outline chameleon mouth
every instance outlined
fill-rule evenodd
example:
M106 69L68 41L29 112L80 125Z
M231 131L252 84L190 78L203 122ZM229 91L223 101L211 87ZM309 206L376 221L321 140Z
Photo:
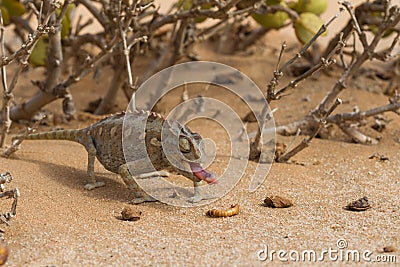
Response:
M210 184L214 184L218 183L218 178L216 174L212 172L210 172L206 170L199 164L193 162L189 162L190 167L194 176L201 180L203 180Z

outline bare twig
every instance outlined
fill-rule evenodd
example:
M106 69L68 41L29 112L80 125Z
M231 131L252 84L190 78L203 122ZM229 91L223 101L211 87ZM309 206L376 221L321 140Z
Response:
M334 123L339 125L345 122L356 121L361 121L369 117L375 116L382 113L389 112L393 112L399 115L400 115L399 111L400 109L400 95L394 95L396 96L391 99L389 99L389 104L382 106L370 109L366 111L362 112L361 111L355 112L343 113L332 115L327 118L327 122L330 123Z
M13 189L11 190L5 191L5 183L10 183L13 179L13 178L10 172L5 172L7 173L0 173L0 198L6 197L10 198L14 198L10 211L4 213L0 212L0 220L7 224L10 219L16 216L16 213L17 201L20 195L18 188Z
M37 42L40 38L42 36L53 30L53 27L51 27L47 26L51 14L48 14L44 19L43 25L39 20L39 22L36 30L31 34L29 34L27 39L21 46L21 48L11 55L6 57L3 57L1 63L0 62L0 67L10 64L12 62L17 59L23 58L28 59L32 51ZM39 15L40 15L41 18L41 12Z
M81 23L82 17L82 15L80 15L77 21L75 29L75 36L79 35L80 32L85 28L93 24L94 20L91 18L88 19L85 23Z
M4 148L5 143L5 139L11 125L11 120L9 114L10 109L9 105L12 98L12 94L9 90L7 83L6 70L6 65L1 66L1 76L3 88L3 107L2 112L3 124L0 143L0 148ZM0 38L1 46L0 44L1 52L1 57L4 59L5 55L4 34L5 30L2 13L0 9L0 25L1 29Z
M362 144L377 144L378 142L377 140L373 139L370 137L365 135L359 131L358 130L356 125L350 125L346 123L347 124L339 124L340 129L346 134L352 138L354 142Z
M122 72L126 69L126 71L128 78L128 88L125 88L129 91L133 91L134 89L133 77L132 72L130 58L130 50L131 46L128 46L127 42L127 38L126 29L124 26L125 23L129 28L129 25L133 19L133 15L128 18L126 23L123 22L122 18L121 1L119 1L118 10L118 30L120 37L122 41L122 49L123 55L125 59L125 67L121 66L119 67L115 66L114 77L112 81L109 89L106 95L102 100L100 104L94 113L95 114L103 114L107 112L110 108L117 94L117 91L121 88L124 83L125 76ZM116 61L116 65L120 65L119 56ZM136 39L132 44L132 45L136 43ZM148 40L145 37L144 40Z
M340 4L345 7L345 8L348 12L350 15L352 23L355 30L358 35L361 42L364 47L367 47L368 45L368 44L365 32L363 31L362 30L360 25L357 19L355 14L352 10L352 7L350 2L348 1L341 1Z
M297 54L286 62L282 67L278 69L279 64L283 53L286 47L286 43L283 43L279 57L277 66L273 77L267 87L267 92L266 96L267 104L263 108L261 114L262 120L258 129L257 134L255 140L251 145L250 151L250 158L257 158L261 151L263 146L262 141L262 132L266 124L267 116L269 108L269 103L273 100L278 100L287 89L296 87L297 83L312 75L312 74L321 69L328 66L334 62L332 58L335 52L341 49L345 45L340 38L333 52L329 54L327 59L321 59L321 62L312 68L297 79L291 82L286 86L280 90L276 90L276 88L279 83L279 79L283 76L283 72L286 68L292 64L305 53L310 46L316 41L318 37L324 33L329 25L342 13L342 8L327 24L322 25L318 32L314 36Z
M345 70L341 77L335 85L330 92L316 109L311 113L317 118L323 116L326 111L326 107L330 105L343 89L346 88L346 81L350 78L354 76L356 72L367 60L371 59L371 56L374 52L385 31L398 24L400 20L400 7L397 7L385 21L383 21L370 44L364 45L364 49L362 54ZM352 14L352 9L348 11Z
M170 13L160 15L159 10L153 3L143 3L139 1L130 1L130 5L126 5L126 1L114 0L111 5L119 7L118 14L108 14L111 7L110 1L100 1L100 7L92 1L79 0L74 3L83 5L103 27L103 32L92 34L79 34L84 26L91 23L92 19L81 25L80 19L73 34L68 35L63 42L66 48L65 53L69 53L78 51L90 55L91 52L86 52L82 47L86 44L94 44L102 50L94 56L89 58L76 69L72 69L72 74L64 80L60 82L63 59L59 47L60 41L57 27L66 13L69 1L65 1L61 7L61 11L57 17L48 13L51 2L46 2L45 12L39 12L33 2L27 3L32 11L39 16L40 27L31 34L26 44L10 56L3 59L0 65L6 65L16 59L21 58L31 52L38 39L43 35L49 33L49 56L47 64L49 74L40 91L32 98L26 102L11 108L10 115L12 120L28 119L45 105L61 97L69 96L69 87L78 82L92 70L95 65L98 69L108 65L113 65L115 59L121 55L125 57L127 67L121 71L128 73L126 90L133 91L133 69L129 71L128 58L131 65L137 53L142 53L138 50L131 50L134 44L141 40L155 36L162 26L169 24L181 25L177 39L170 39L170 44L166 47L165 52L154 68L149 68L148 74L152 75L156 71L174 63L182 57L190 58L189 47L201 39L208 38L220 30L229 19L243 17L252 12L253 6L239 11L235 6L241 0L234 0L219 2L212 2L213 8L209 9L201 9L201 3L195 3L190 10L181 10L175 6ZM182 22L191 21L198 17L215 18L219 20L216 24L199 30L191 25ZM50 14L52 19L49 24Z
M89 73L90 73L96 64L98 62L111 53L112 49L120 38L118 36L114 36L110 41L103 49L102 51L92 58L88 58L84 63L78 70L63 81L57 84L53 89L53 94L44 94L41 90L31 99L23 105L15 107L11 110L11 118L14 120L25 118L29 118L42 107L56 99L59 95L64 96L70 86L78 82Z
M108 29L110 27L110 23L107 17L101 12L97 9L95 5L93 5L92 1L86 0L77 0L76 3L79 4L79 3L86 7L88 10L96 19L102 26L104 29Z
M335 61L332 57L345 46L344 40L340 39L336 47L332 50L330 54L327 55L327 58L321 58L320 62L312 67L307 71L301 75L297 77L287 85L281 89L277 90L275 94L275 99L279 99L288 89L297 87L298 83L305 80L306 79L311 76L318 71L322 70L321 69L329 67L331 64L335 63ZM342 36L342 32L340 35Z
M17 137L13 137L12 141L12 145L5 151L3 152L1 156L7 158L15 152L20 149L20 145L27 136L32 133L36 131L35 130L39 125L42 120L47 116L45 115L41 115L41 117L31 126L33 127L27 127L27 130L26 128L25 133Z
M382 4L377 3L373 2L366 2L357 7L354 12L358 24L361 25L367 24L367 19L371 16L371 12L383 12L384 8ZM352 32L354 32L353 20L351 18L350 20L346 25L340 32L343 32L343 40L347 40ZM323 57L325 57L333 48L337 43L339 40L339 35L336 36L336 37L332 39L326 48L324 54L323 52ZM352 13L353 12L350 7L350 13Z
M286 162L292 157L310 145L312 139L317 136L317 135L323 126L326 125L326 117L322 119L321 119L319 123L319 125L309 137L304 139L303 140L300 144L291 150L285 153L281 156L277 158L277 162ZM328 111L326 116L329 116L342 102L341 98L336 100L336 101L331 107Z
M45 8L47 14L44 19L44 27L40 22L42 15L42 7L39 16L39 24L35 32L39 37L36 38L29 36L28 41L32 38L34 41L30 49L26 52L25 59L21 62L25 65L30 55L40 36L47 33L49 36L49 53L47 59L47 66L48 74L42 90L37 93L31 100L21 105L15 106L10 110L10 115L12 120L18 120L31 117L44 105L43 103L47 104L57 98L53 93L52 89L56 86L60 77L62 70L62 64L63 60L61 40L61 25L62 15L65 15L66 9L70 2L71 1L65 1L60 15L57 18L55 11L57 7L54 3L46 2L46 6ZM60 96L65 96L68 92L63 92ZM54 25L49 26L50 22Z
M364 112L357 112L338 114L330 116L329 115L337 105L338 102L332 103L346 86L346 82L349 78L353 77L362 64L366 61L374 58L382 60L387 60L393 57L392 53L398 41L399 33L395 38L389 48L380 52L375 52L376 48L384 33L389 29L393 29L400 22L400 7L394 6L389 7L388 0L384 4L375 4L366 3L357 8L355 14L348 2L341 3L350 14L351 18L351 27L348 27L334 39L335 44L329 46L329 51L325 53L324 57L321 62L302 75L279 90L276 89L283 70L292 63L304 53L306 48L312 44L308 43L302 51L301 51L281 68L275 70L273 78L268 86L267 98L268 103L272 100L278 99L290 88L294 88L300 81L305 79L317 70L334 62L332 58L336 53L341 54L343 64L346 68L341 77L317 108L315 109L302 120L290 124L286 126L277 127L277 133L295 134L301 128L303 133L308 133L311 135L292 150L286 153L277 160L280 162L286 161L291 157L309 145L310 141L320 130L324 123L335 123L347 134L353 138L356 142L365 143L376 143L377 141L360 133L357 129L357 123L350 124L351 121L355 122L360 121L366 117L389 111L399 113L399 102L397 96L390 100L390 104L380 107L371 109ZM365 22L364 18L370 16L372 9L385 13L375 35L369 44L366 38L365 33L361 27ZM345 61L342 50L346 40L351 33L354 28L360 39L364 49L361 54L356 54L355 45L355 40L353 43L353 49L352 58L349 64ZM261 133L259 129L256 138L256 142L253 143L251 149L252 155L257 155L261 149ZM267 114L268 109L264 108L262 117ZM319 36L317 34L312 41ZM283 46L282 51L286 48Z
M320 29L306 45L294 56L285 63L280 69L275 71L273 77L268 85L267 90L267 102L269 103L273 100L277 100L282 93L277 94L276 87L279 83L279 79L283 76L283 72L292 64L297 60L303 56L308 49L327 29L332 22L339 17L342 12L342 8L328 23L322 25ZM343 46L340 38L336 45L337 48L331 50L339 50ZM307 73L310 75L316 71L322 68L323 64L318 67L311 69L313 70ZM282 52L284 51L284 47L282 47ZM340 46L338 47L338 43ZM332 57L332 55L329 56ZM286 91L286 89L283 90Z
M396 47L398 46L400 37L400 31L399 31L393 41L389 48L386 49L382 51L374 53L373 56L375 58L381 61L387 61L399 56L399 53L394 55L392 54Z
M35 129L38 125L41 120L39 120L35 122L35 123L32 127L28 127L23 135L21 136L17 139L13 139L12 145L5 151L2 153L2 157L7 158L14 153L20 149L20 145L27 136L35 131Z
M346 82L355 75L361 66L368 60L374 59L385 60L389 59L393 57L392 53L398 41L399 34L397 34L389 48L380 52L375 52L385 32L396 27L400 21L400 6L390 6L388 0L381 3L376 2L363 4L356 8L355 15L350 7L346 3L345 6L352 18L349 24L354 25L362 42L363 48L362 53L357 54L355 50L355 40L353 43L353 49L351 61L345 70L340 78L320 104L303 119L285 126L281 126L277 127L277 132L285 134L294 134L299 127L304 132L309 132L317 127L322 118L326 118L327 123L333 123L338 125L342 131L351 137L356 142L366 144L376 144L377 140L371 138L363 134L357 129L361 123L365 118L386 112L394 112L399 115L399 96L395 92L395 97L391 99L389 104L362 112L358 111L327 116L325 115L331 111L326 107L329 107L343 89L346 88ZM364 32L360 25L365 24L365 18L378 11L385 13L374 36L370 42L363 41ZM349 37L352 30L347 29L347 32L342 35L335 38L335 41ZM329 53L333 53L331 49Z
M204 17L216 19L223 19L227 17L231 17L238 14L237 12L235 13L231 10L234 6L242 0L230 0L225 5L221 5L217 10L210 10L197 8L193 8L189 10L179 12L160 17L158 20L151 21L149 24L149 31L151 32L159 28L164 25L173 23L180 20L192 18L192 19L200 17ZM244 12L250 12L245 10Z

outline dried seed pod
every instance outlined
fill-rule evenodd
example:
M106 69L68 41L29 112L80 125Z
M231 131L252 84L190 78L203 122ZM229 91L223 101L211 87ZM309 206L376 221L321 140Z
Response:
M142 214L142 212L140 211L136 211L130 207L124 207L122 211L121 212L121 217L118 217L122 220L129 221L135 221L139 220Z
M350 203L345 207L345 209L353 211L363 211L368 209L372 207L371 206L367 197L365 195L364 197Z
M377 153L375 153L368 158L370 159L378 159L380 161L389 161L389 158L387 156Z
M395 252L398 250L393 246L386 246L383 248L383 252Z
M293 205L293 203L291 200L278 196L273 196L269 197L266 197L264 200L265 206L275 208L287 208Z
M239 205L237 204L235 205L231 205L231 207L229 209L225 210L220 210L216 209L208 210L206 213L207 216L214 217L228 217L236 215L239 213Z

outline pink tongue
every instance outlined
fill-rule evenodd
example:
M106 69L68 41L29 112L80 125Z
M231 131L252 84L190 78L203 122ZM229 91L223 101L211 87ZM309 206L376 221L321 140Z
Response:
M218 182L218 178L215 173L209 172L205 170L198 164L194 163L190 163L190 166L193 173L196 177L207 182L208 183L212 184L216 184Z

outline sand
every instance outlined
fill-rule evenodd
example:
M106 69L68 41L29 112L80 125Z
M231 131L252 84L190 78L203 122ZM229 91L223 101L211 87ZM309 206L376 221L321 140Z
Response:
M236 187L225 196L211 204L190 208L173 207L160 203L147 203L134 206L135 210L142 212L141 219L133 222L117 220L121 211L132 196L118 176L107 171L96 161L95 174L107 186L90 191L84 190L87 154L81 145L65 141L26 141L18 152L9 159L0 158L0 172L10 171L15 179L7 188L18 187L21 193L16 217L12 219L9 226L2 226L10 251L7 266L255 266L295 264L299 266L310 264L342 266L344 261L336 260L334 250L367 253L370 259L388 260L391 254L400 262L400 142L400 120L393 113L384 116L392 121L382 133L371 130L370 123L361 129L374 137L382 136L379 145L372 146L355 144L339 131L332 140L314 139L311 146L294 157L291 163L274 163L266 179L256 192L250 194L248 187L250 176L258 163L250 161L246 173ZM277 55L278 44L265 37L265 42L252 49L253 55L217 55L207 43L196 48L202 59L222 62L238 69L249 76L263 89L270 79ZM303 84L284 99L273 104L271 108L278 107L275 117L276 124L284 124L300 118L317 105L336 80L338 73L333 72L331 77L321 74ZM338 110L351 111L355 104L361 109L388 103L386 96L358 89L384 86L381 82L360 76L353 80L341 96L347 103ZM105 94L111 76L104 74L100 83L87 79L72 88L79 114L87 107L88 103ZM218 174L222 173L228 161L224 147L229 141L218 126L206 121L198 121L193 127L201 134L217 143L217 162L210 167ZM283 196L292 200L295 206L285 209L266 208L262 205L264 198L272 195ZM209 218L205 214L210 208L226 208L237 203L241 206L239 215L227 218ZM39 127L38 132L58 128L72 128L83 127L95 121L79 115L77 120ZM17 99L28 99L35 90L29 83L32 73L24 73L16 95ZM353 212L342 209L346 204L364 196L369 198L372 208L362 212ZM304 250L314 250L319 257L324 250L332 252L330 260L327 251L324 261L296 261L288 258L303 254ZM246 115L240 101L227 99L233 106L237 105L240 117ZM115 110L125 110L127 103L121 93ZM61 114L59 101L45 108L55 114ZM368 158L375 152L389 157L387 162ZM394 246L398 252L382 253L384 246ZM278 141L290 143L293 137L278 136ZM2 200L2 210L8 210L11 200ZM12 133L22 132L24 125L14 125ZM350 261L350 265L370 264L362 258L360 262ZM278 252L271 253L278 250L288 263L278 259ZM43 70L34 70L34 75L43 75ZM219 91L212 91L209 96L218 95ZM338 249L344 242L348 247ZM278 38L275 32L269 38ZM303 97L308 97L310 101L304 102ZM383 263L388 266L396 263Z

